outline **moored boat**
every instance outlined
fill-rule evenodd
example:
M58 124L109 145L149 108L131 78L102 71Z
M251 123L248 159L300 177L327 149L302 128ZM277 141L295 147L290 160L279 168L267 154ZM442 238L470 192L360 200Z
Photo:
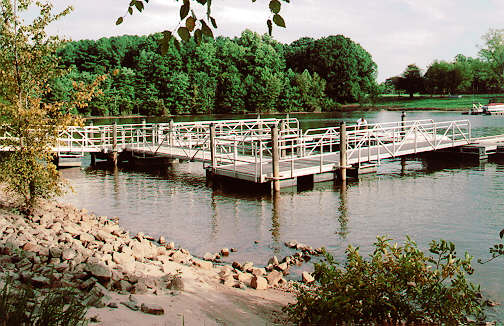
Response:
M477 104L479 105L473 104L473 106L467 112L463 112L462 114L469 115L504 115L504 103L490 103L486 105Z
M475 105L477 104L473 104L472 108L468 109L470 110L466 112L461 113L463 114L468 115L480 115L484 114L484 110L482 105L481 104Z
M490 103L482 107L483 110L485 115L500 115L504 114L504 103Z

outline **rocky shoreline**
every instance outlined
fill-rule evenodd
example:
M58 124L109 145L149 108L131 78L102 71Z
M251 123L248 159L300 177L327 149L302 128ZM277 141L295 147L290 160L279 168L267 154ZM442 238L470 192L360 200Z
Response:
M41 290L54 288L67 287L79 289L85 304L96 309L91 309L88 314L92 321L114 324L113 311L124 309L150 315L165 315L171 306L161 304L168 298L172 301L179 293L184 293L190 304L191 293L196 301L214 290L225 296L241 296L245 301L249 299L265 309L263 319L272 323L272 313L279 310L281 306L293 301L291 282L283 277L288 274L290 266L310 260L311 256L320 254L322 250L294 242L285 243L298 252L281 260L272 256L267 266L259 267L250 262L228 264L220 263L220 257L229 255L233 250L224 248L217 254L208 253L201 259L193 256L184 248L176 248L174 243L161 238L156 240L141 233L132 236L119 225L118 219L95 215L84 209L80 210L66 204L44 202L27 217L20 215L12 208L0 209L0 272L22 283L29 283ZM201 313L201 319L214 315L215 311L206 311L203 302L196 305L207 313ZM305 271L301 280L308 283L313 281L313 277ZM231 313L227 321L231 323L234 319ZM109 316L101 310L111 312ZM275 298L273 305L270 298ZM178 311L171 311L173 316Z

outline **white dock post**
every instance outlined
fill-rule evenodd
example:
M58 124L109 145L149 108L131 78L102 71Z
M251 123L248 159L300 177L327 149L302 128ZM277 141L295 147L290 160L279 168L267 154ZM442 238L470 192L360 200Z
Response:
M216 126L212 123L210 126L210 142L211 158L211 162L212 174L215 174L216 169L217 165L216 150L215 138L216 130Z
M279 178L280 174L279 161L279 146L278 127L275 125L271 127L272 149L272 161L273 183L273 188L274 192L279 192L280 190L280 182Z
M113 127L112 154L112 161L114 166L116 167L117 165L117 158L118 154L117 147L117 122L114 122Z
M174 145L174 122L172 118L169 123L169 145L172 146Z
M347 156L347 139L346 126L345 122L341 122L340 127L340 180L344 182L346 181Z

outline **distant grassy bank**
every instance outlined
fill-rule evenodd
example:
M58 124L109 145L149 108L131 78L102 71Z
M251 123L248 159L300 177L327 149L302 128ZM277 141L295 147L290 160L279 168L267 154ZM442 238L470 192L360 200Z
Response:
M470 95L448 96L444 96L436 95L432 96L428 95L415 95L412 99L407 95L397 96L399 95L381 95L373 106L384 108L391 110L398 110L405 109L409 110L414 109L456 110L459 111L465 111L472 107L473 104L486 104L490 101L495 102L504 102L504 94L477 94L473 95L469 94Z

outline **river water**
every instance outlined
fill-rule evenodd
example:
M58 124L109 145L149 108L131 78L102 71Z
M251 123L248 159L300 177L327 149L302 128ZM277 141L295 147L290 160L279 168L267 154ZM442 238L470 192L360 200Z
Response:
M424 250L432 239L445 239L455 242L459 255L467 251L474 257L475 273L471 280L480 284L485 295L504 304L504 257L482 265L477 263L476 258L489 258L488 248L499 241L498 233L504 226L504 160L476 164L418 158L411 158L402 163L400 159L383 161L376 174L367 175L342 187L332 182L319 183L309 190L283 189L279 197L250 191L244 187L212 187L207 185L202 163L183 163L159 170L143 171L125 169L90 168L88 156L81 168L62 170L63 176L69 180L75 192L65 195L64 200L100 215L119 216L121 225L133 234L140 231L155 237L162 236L200 257L207 252L217 252L224 247L239 249L227 261L252 261L257 265L264 265L273 254L282 257L294 253L283 245L284 241L295 240L317 247L324 246L341 261L346 247L350 244L360 247L363 254L369 253L377 235L385 235L401 243L408 234ZM407 120L430 119L437 121L467 119L471 120L473 137L504 134L504 116L463 116L456 112L421 111L407 113ZM353 124L363 114L369 123L400 121L400 112L374 111L325 114L308 114L290 115L299 119L302 129L337 125L343 120ZM491 319L504 320L504 309L502 305L490 309L488 314ZM182 117L175 121L203 119L202 117ZM206 116L204 119L220 119L231 118L225 116ZM312 270L312 265L303 265L302 270ZM94 124L111 123L105 120L96 120ZM121 119L120 123L132 123Z

